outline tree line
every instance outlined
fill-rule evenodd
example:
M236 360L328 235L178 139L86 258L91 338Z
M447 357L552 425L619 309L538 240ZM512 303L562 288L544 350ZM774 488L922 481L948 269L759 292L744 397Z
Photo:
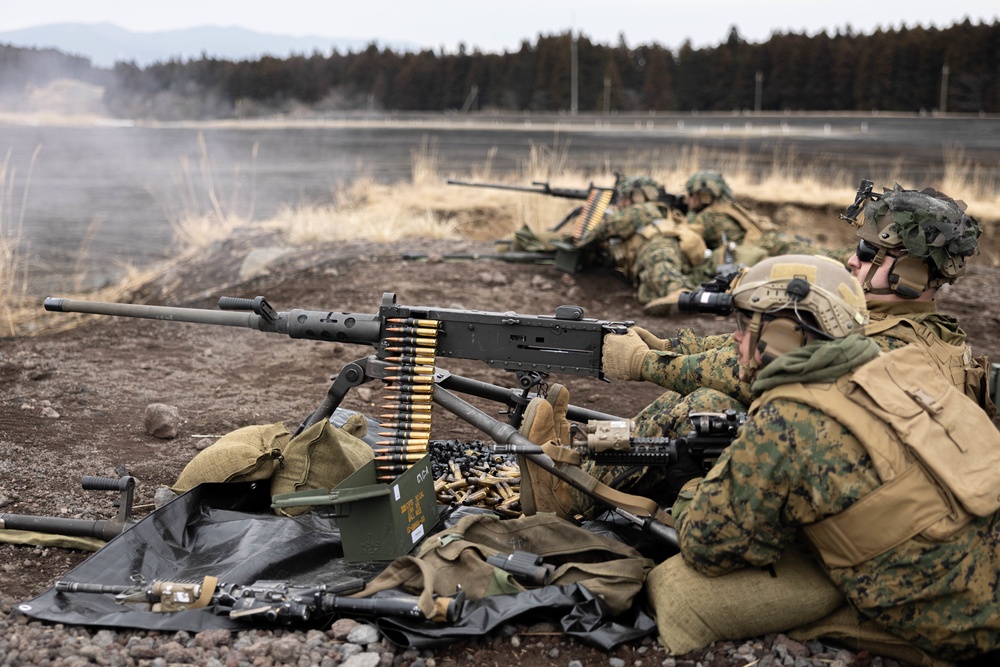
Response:
M621 36L617 45L604 45L570 33L540 36L533 42L523 41L517 50L498 54L460 49L455 52L398 52L372 44L357 52L268 57L234 62L207 57L185 61L173 60L144 67L121 61L110 70L92 68L87 60L43 50L21 49L0 44L0 82L7 88L27 81L39 86L60 56L74 77L105 85L105 101L111 114L133 118L207 118L253 116L305 108L317 112L342 111L503 111L604 113L690 111L803 111L1000 112L1000 22L974 24L967 20L946 28L902 27L856 35L850 28L831 34L774 33L765 43L747 43L734 26L720 45L696 50L687 42L675 52L656 43L629 48Z

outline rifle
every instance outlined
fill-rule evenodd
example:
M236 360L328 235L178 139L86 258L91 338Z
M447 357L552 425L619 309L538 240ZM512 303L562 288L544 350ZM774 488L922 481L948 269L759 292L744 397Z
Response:
M294 585L284 580L261 580L249 585L221 583L214 577L205 577L200 581L177 581L157 580L147 584L141 575L133 575L130 585L111 585L57 581L54 590L64 593L114 594L116 604L148 603L153 612L173 612L215 606L216 613L234 618L263 618L270 622L285 625L306 623L318 615L340 614L345 615L392 616L428 620L418 606L418 598L409 596L358 598L344 597L364 589L364 581L359 578L351 578L335 584L312 585ZM429 619L453 622L460 614L465 595L460 591L456 597L441 599L438 608L445 610L441 618Z
M350 389L376 379L386 382L396 398L392 426L397 432L384 444L405 458L415 445L426 447L429 441L408 419L420 419L434 402L493 438L499 444L534 445L517 431L533 390L540 395L550 372L604 379L601 358L604 336L624 333L633 322L614 322L585 318L583 309L577 306L559 306L553 315L539 316L431 307L397 305L395 293L384 293L378 314L303 310L275 311L262 295L253 299L221 297L218 310L96 302L53 297L45 298L44 307L51 312L73 312L241 327L310 340L374 346L376 352L346 364L336 376L320 405L297 427L296 435L310 426L331 417ZM514 373L519 389L507 389L452 374L436 366L437 357L476 360ZM564 471L544 453L531 453L525 458L603 503L609 502L573 471ZM454 391L507 404L508 424L501 423L452 393ZM667 518L649 500L637 498L630 511L658 524ZM612 420L621 418L571 405L566 416L573 421ZM663 537L675 546L671 528ZM400 472L394 462L384 472Z
M535 193L564 198L586 200L594 188L592 182L587 189L575 189L553 188L547 182L533 181L532 185L538 187L508 185L504 184L473 182L449 179L446 184L453 185L497 189L512 191Z

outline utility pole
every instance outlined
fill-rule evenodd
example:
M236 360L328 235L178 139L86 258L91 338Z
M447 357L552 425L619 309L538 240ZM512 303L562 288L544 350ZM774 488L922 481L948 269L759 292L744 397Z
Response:
M942 72L940 96L939 108L939 112L943 114L947 111L947 100L948 80L950 69L946 62L942 67Z
M754 108L755 114L760 115L762 104L762 90L763 74L761 70L757 70L755 77L755 99Z
M610 102L611 80L607 75L604 79L604 114L609 116L610 112Z
M577 50L577 39L575 34L571 30L570 34L571 40L571 110L570 108L571 115L576 115L578 111L578 73Z

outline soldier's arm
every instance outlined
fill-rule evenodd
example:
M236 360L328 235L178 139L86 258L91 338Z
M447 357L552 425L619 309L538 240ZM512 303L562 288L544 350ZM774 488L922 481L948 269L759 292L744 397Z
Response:
M748 384L739 379L738 350L734 339L731 335L707 337L701 340L706 343L716 343L716 347L708 347L703 351L688 354L677 352L678 347L668 351L652 351L646 354L642 367L642 379L685 395L701 387L714 389L746 405L750 403L752 398ZM680 349L698 349L693 345L689 347L681 343Z
M685 487L674 508L682 554L688 565L709 576L720 575L740 568L765 566L774 563L795 537L798 527L844 509L876 484L863 448L843 426L815 409L792 401L776 400L763 406L745 423L738 436L704 479Z

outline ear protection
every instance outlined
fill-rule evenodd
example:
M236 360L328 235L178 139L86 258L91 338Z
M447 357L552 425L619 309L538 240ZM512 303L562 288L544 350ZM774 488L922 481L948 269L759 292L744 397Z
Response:
M760 335L756 347L761 352L763 364L769 363L779 356L790 352L805 345L807 341L806 331L794 320L786 318L777 318L767 322Z
M905 254L896 258L888 276L888 280L891 291L902 298L911 299L918 298L928 288L930 268L924 261Z

